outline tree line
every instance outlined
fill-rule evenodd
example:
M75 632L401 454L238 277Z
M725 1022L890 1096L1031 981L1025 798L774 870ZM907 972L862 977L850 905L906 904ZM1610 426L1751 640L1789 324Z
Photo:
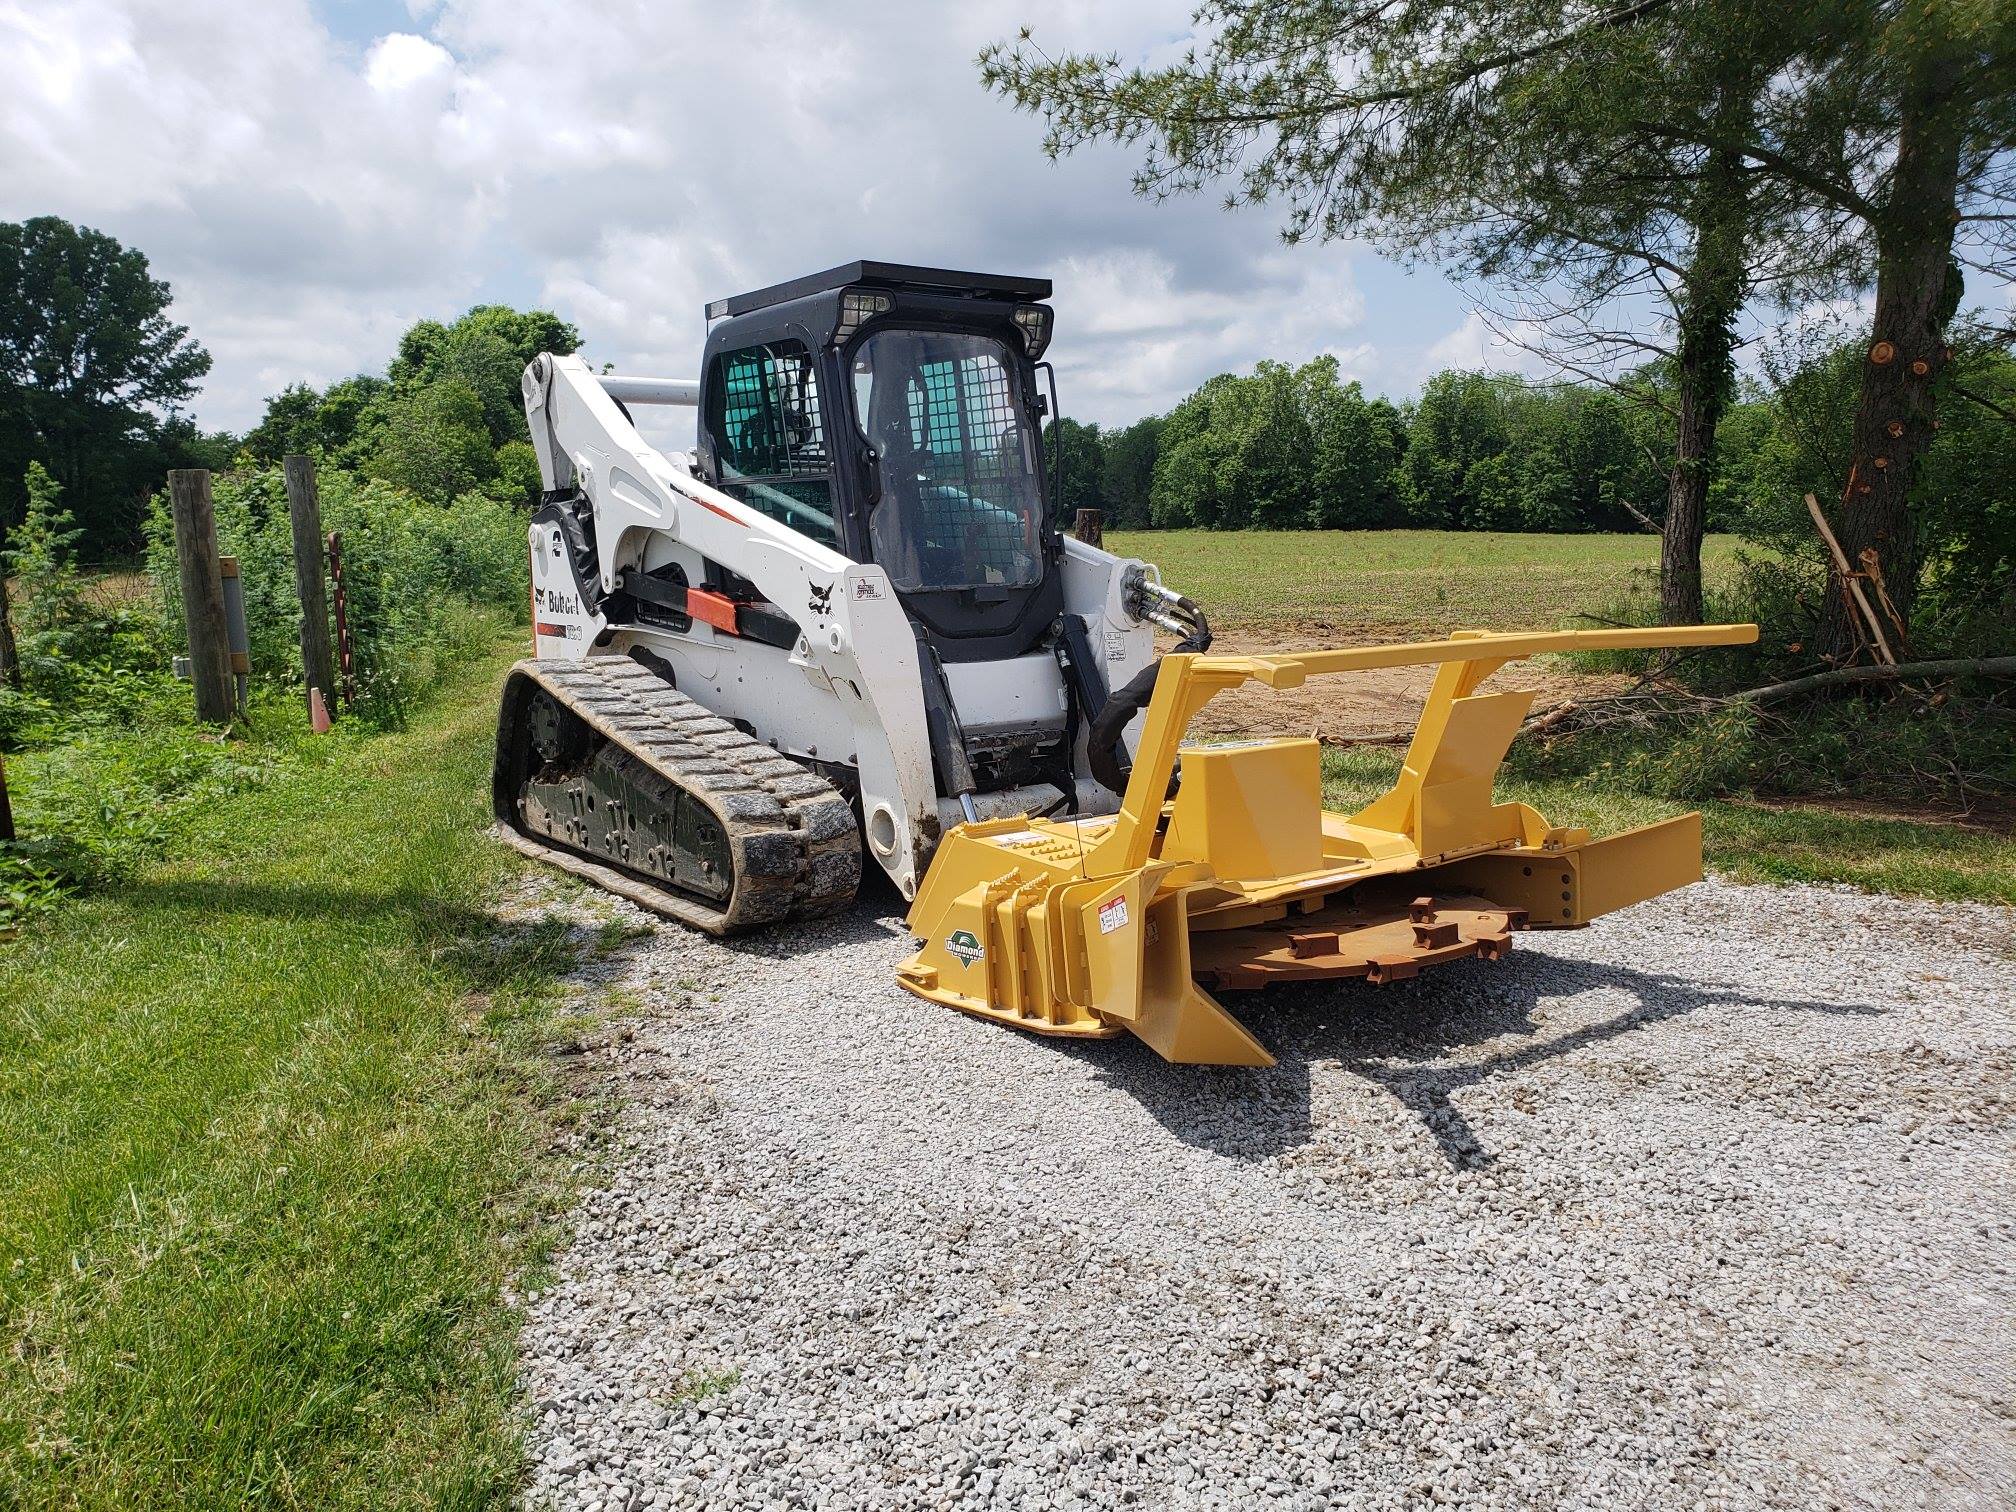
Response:
M64 499L86 554L101 556L137 550L148 498L172 467L224 466L236 442L231 436L203 433L179 408L196 394L212 358L169 313L169 286L152 275L145 255L100 232L48 215L0 226L0 534L27 516L29 466L38 464Z
M1661 574L1662 617L1680 623L1702 617L1700 549L1722 423L1739 400L1735 356L1743 314L1870 296L1841 470L1825 489L1848 561L1879 560L1901 632L1908 627L1925 560L1915 500L1942 411L1956 396L1952 331L1970 269L2006 281L2016 254L2016 6L1960 0L1876 0L1790 7L1775 0L1470 0L1462 6L1393 5L1354 0L1205 0L1194 16L1202 42L1171 62L1132 66L1111 55L1048 54L1029 31L981 53L982 82L1044 120L1051 155L1106 141L1139 149L1136 189L1152 197L1223 189L1230 204L1279 204L1287 240L1361 237L1483 283L1566 371L1609 372L1659 358L1671 387ZM1821 606L1820 652L1832 662L1853 661L1864 645L1844 593ZM1660 310L1655 330L1617 326L1605 313L1636 299Z
M1298 367L1263 360L1251 374L1215 376L1168 412L1111 430L1066 419L1053 429L1052 447L1062 436L1064 508L1100 508L1115 528L1336 529L1417 528L1551 532L1639 530L1663 487L1656 417L1598 385L1531 386L1509 377L1451 370L1431 376L1418 399L1395 402L1341 379L1335 358L1322 357Z
M1096 506L1118 527L1477 529L1564 532L1663 527L1670 568L1675 470L1684 462L1700 528L1743 529L1788 550L1813 551L1802 495L1829 495L1855 466L1870 358L1863 344L1820 351L1770 385L1730 383L1705 453L1682 460L1690 391L1683 363L1662 355L1609 381L1538 384L1473 372L1439 372L1412 401L1368 395L1328 358L1214 377L1166 413L1110 430L1065 419L1050 428L1067 510ZM281 390L245 436L200 432L179 410L210 364L200 345L169 316L169 291L138 253L97 232L48 217L0 228L0 552L28 514L28 463L39 466L84 559L104 561L139 549L151 496L170 466L272 465L290 450L436 505L478 494L498 502L533 503L540 484L519 398L519 374L536 352L577 350L579 331L552 313L483 305L452 322L422 320L407 330L383 371ZM2007 354L2009 332L1954 328L1940 374L1947 401L1916 469L1910 528L1912 587L1932 594L1928 624L1968 602L1976 619L2016 616L2016 365Z
M242 438L241 451L257 464L274 465L288 452L319 456L328 465L396 486L430 503L445 504L469 492L529 505L536 502L542 485L521 399L521 379L526 366L539 353L572 354L582 345L579 330L551 312L490 305L475 307L451 324L423 319L404 332L384 375L364 374L340 380L323 389L296 383L269 399L262 420Z

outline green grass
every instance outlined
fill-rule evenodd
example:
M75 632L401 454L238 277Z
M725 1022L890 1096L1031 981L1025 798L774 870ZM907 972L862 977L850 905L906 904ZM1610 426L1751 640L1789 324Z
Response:
M535 1259L561 1195L545 1159L563 1103L539 1050L557 1014L556 977L572 956L561 928L499 933L487 905L513 861L483 833L487 738L500 659L495 653L450 675L407 732L370 739L332 736L258 788L217 804L163 859L35 924L0 954L0 1385L0 1507L475 1506L507 1500L520 1470L514 1405L515 1317L502 1298L509 1276Z
M1505 629L1561 626L1578 614L1601 614L1630 599L1656 592L1659 540L1651 535L1552 535L1411 530L1217 532L1213 531L1109 532L1108 549L1158 563L1168 584L1198 599L1216 626L1321 627L1435 633L1457 628ZM1736 538L1710 535L1704 546L1704 569L1711 589L1734 560Z
M1741 881L1844 883L1877 891L1940 900L2016 904L2016 840L1981 829L1841 813L1810 807L1766 807L1752 803L1713 801L1693 804L1661 799L1586 782L1506 776L1498 784L1499 799L1529 802L1553 823L1585 826L1600 835L1664 819L1697 808L1704 814L1704 857L1711 870ZM1347 810L1362 805L1390 785L1401 758L1398 750L1365 747L1325 750L1323 764L1326 803Z

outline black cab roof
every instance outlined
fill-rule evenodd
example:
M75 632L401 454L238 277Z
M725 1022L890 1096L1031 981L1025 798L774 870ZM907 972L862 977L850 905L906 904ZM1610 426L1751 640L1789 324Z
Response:
M737 316L818 293L853 286L916 290L942 295L962 295L982 299L1031 301L1047 299L1053 290L1050 279L987 274L866 260L858 260L768 287L710 302L704 309L707 320Z

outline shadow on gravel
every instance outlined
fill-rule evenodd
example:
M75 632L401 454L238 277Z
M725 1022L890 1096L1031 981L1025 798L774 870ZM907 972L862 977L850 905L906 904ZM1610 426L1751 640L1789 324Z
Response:
M1277 1058L1267 1070L1168 1065L1132 1038L1082 1044L1047 1043L1090 1064L1102 1079L1138 1100L1164 1126L1184 1142L1240 1160L1259 1161L1304 1144L1311 1136L1311 1069L1331 1064L1384 1088L1416 1115L1452 1168L1485 1167L1492 1158L1451 1099L1471 1087L1699 1010L1722 1008L1867 1016L1886 1012L1880 1007L1761 997L1729 985L1527 952L1496 966L1460 965L1379 989L1360 983L1288 985L1222 999ZM1628 994L1637 1005L1613 1017L1540 1040L1536 1012L1542 1005L1596 990ZM1508 1035L1523 1036L1529 1042L1473 1060L1460 1058L1460 1049Z

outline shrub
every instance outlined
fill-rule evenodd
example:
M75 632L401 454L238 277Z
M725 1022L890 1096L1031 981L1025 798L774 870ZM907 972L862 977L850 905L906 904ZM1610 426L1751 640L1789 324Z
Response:
M522 618L527 612L529 581L525 516L509 504L472 491L443 506L429 504L390 484L326 470L319 481L324 528L339 535L359 711L378 722L397 722L413 685L430 677L444 660L471 651L472 607ZM218 478L214 496L221 547L239 559L245 590L253 676L274 686L298 687L299 598L294 583L291 531L282 476L277 469L257 469ZM165 613L177 621L173 534L165 500L156 499L149 526L149 564Z

